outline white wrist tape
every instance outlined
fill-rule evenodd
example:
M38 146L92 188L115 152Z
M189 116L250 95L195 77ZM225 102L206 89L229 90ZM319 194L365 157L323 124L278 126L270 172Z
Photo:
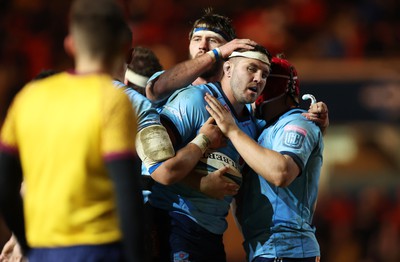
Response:
M214 62L217 60L215 54L212 50L209 51L205 53L207 54L212 58Z
M208 148L210 144L210 140L207 137L207 136L201 133L200 133L189 143L192 143L196 145L201 149L203 155L205 153Z

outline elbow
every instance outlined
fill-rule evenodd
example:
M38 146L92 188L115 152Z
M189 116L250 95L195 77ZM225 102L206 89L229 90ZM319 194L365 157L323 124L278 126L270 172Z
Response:
M168 89L164 80L161 76L156 80L158 81L153 82L149 88L151 91L150 99L153 101L155 101L159 100L163 98L167 95L167 91Z
M290 175L288 171L286 170L282 170L280 171L274 172L267 174L263 176L269 182L274 185L274 186L283 188L289 186L293 180L292 180Z
M274 184L275 186L279 187L284 188L290 185L292 181L284 176L282 177L281 177L277 179L276 180Z

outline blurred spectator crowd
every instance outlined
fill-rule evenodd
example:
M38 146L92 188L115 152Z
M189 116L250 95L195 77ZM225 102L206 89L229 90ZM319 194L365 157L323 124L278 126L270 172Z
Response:
M347 191L335 192L322 192L319 197L316 212L313 219L317 229L317 237L320 243L323 261L330 262L395 262L400 261L400 187L395 190L389 191L377 188L369 187L351 192Z

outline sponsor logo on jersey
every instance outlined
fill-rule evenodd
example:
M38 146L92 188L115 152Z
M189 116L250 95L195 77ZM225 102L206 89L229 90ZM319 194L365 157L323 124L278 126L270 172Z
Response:
M296 149L299 149L302 145L307 134L306 130L297 126L289 125L284 128L283 143L283 145Z
M207 152L202 156L206 159L212 159L217 160L230 165L239 170L240 170L237 164L237 163L227 156L219 152Z

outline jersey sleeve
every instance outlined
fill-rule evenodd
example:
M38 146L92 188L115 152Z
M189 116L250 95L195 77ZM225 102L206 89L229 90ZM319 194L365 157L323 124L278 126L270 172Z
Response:
M319 145L319 141L321 134L318 127L312 123L306 120L297 119L289 122L279 128L273 141L273 150L280 152L281 154L285 154L291 156L298 165L302 171L315 147Z
M122 91L113 87L111 88L105 89L103 101L103 115L102 138L102 153L106 160L111 160L126 155L131 155L135 153L135 140L137 129L137 118L135 114L128 98Z
M204 99L205 91L201 89L193 87L191 87L178 91L180 93L173 94L171 99L165 104L161 112L161 117L168 120L169 124L172 124L180 137L180 141L185 145L198 134L196 133L207 119L208 119L209 115L205 108L206 103Z

